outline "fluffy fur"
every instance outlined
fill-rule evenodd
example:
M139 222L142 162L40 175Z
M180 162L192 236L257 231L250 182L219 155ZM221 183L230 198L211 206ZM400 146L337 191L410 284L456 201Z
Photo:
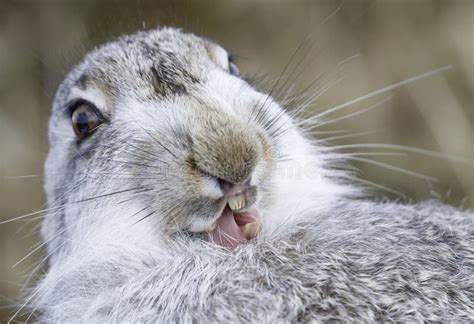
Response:
M85 322L246 322L267 323L301 321L376 322L469 322L474 320L474 251L473 247L474 235L472 216L433 202L413 206L353 201L336 205L336 211L318 215L313 221L296 225L283 233L262 238L255 243L244 246L234 253L206 244L190 241L182 237L165 247L150 246L146 249L121 250L105 242L77 255L81 262L71 260L52 270L42 283L39 305L47 311L44 318L52 322L75 322L79 317Z
M171 29L160 29L121 38L92 52L74 69L61 86L54 101L50 127L50 151L46 164L46 191L50 208L42 227L50 268L27 300L30 308L40 320L51 322L226 322L362 321L449 321L474 321L474 218L472 212L458 210L432 202L414 205L376 202L360 198L360 190L347 183L348 176L333 167L340 157L329 150L313 145L292 119L270 96L261 93L230 72L226 50L209 41ZM256 240L230 251L202 240L201 232L216 220L222 207L217 178L238 182L248 179L256 191L254 202L262 214L262 232ZM91 101L108 119L90 138L78 142L71 129L69 107L77 98Z

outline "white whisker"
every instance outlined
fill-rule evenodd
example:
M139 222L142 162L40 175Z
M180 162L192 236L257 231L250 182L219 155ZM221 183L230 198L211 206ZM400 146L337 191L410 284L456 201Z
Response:
M322 143L330 141L342 139L346 139L358 137L362 136L371 135L377 133L377 131L365 131L367 132L362 132L351 134L334 136L326 138L319 139L314 142L318 143Z
M414 153L431 157L453 161L467 164L468 165L474 166L474 162L468 158L451 155L446 154L428 150L402 145L393 144L375 143L363 143L359 144L352 144L340 145L324 148L329 151L334 150L348 149L355 148L363 148L386 149L391 149Z
M359 115L372 110L380 106L387 101L391 99L391 96L389 96L372 105L359 111L354 112L334 119L319 123L316 123L315 125L308 127L311 129L315 129L323 126L332 124L337 122L343 120ZM310 123L315 121L315 120L311 118L306 121Z
M389 170L395 171L421 179L429 181L436 182L438 181L438 179L430 176L425 175L398 167L388 164L368 159L352 156L347 156L346 159L351 160L363 162L385 168Z
M336 111L365 100L370 98L384 93L401 87L411 83L419 81L444 72L453 68L449 65L427 72L418 75L390 85L371 92L365 95L356 98L336 106L329 109L311 118L320 118Z
M347 176L345 177L349 179L358 182L371 186L378 189L381 189L388 192L395 194L400 197L406 199L408 199L408 197L404 194L396 190L390 188L383 185L378 184L370 181L361 179L356 177Z
M36 178L43 177L43 175L41 174L31 174L33 175L28 175L12 176L6 176L3 178L8 179L15 179L32 178Z

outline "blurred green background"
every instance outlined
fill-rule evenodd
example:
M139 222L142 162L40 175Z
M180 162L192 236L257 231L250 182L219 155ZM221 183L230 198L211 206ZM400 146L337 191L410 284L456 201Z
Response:
M331 115L335 118L354 113L385 99L377 108L315 130L318 138L369 132L358 137L331 139L330 144L388 143L412 146L441 153L453 157L462 157L472 164L411 153L401 156L375 156L370 159L435 177L439 181L432 183L369 163L353 161L361 178L405 193L415 200L435 197L458 206L472 207L474 199L474 177L472 163L474 159L474 111L473 98L474 76L474 0L432 1L409 0L401 1L350 0L342 1L293 0L283 1L176 1L144 0L60 1L34 0L26 1L0 0L0 221L43 209L42 169L47 150L47 123L50 105L55 89L70 67L95 46L115 36L160 25L169 25L212 38L237 55L238 65L243 75L258 79L265 75L267 80L259 86L269 89L289 61L294 57L285 73L287 82L285 88L296 94L313 81L318 80L306 95L311 95L331 84L306 111L308 116L366 94L377 89L443 66L452 65L451 70L353 105ZM35 279L27 281L27 277L39 262L42 251L34 249L39 240L37 232L40 215L34 216L0 225L0 319L6 319L13 309L8 307ZM345 149L345 152L388 152L393 150L361 148ZM394 197L389 193L375 189L373 195ZM345 131L340 133L327 133L327 131Z

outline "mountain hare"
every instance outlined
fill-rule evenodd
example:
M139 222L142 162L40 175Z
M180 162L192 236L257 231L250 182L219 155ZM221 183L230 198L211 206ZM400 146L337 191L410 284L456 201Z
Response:
M174 29L164 28L122 37L91 52L67 77L61 85L54 100L49 129L50 149L45 168L45 187L49 207L41 228L50 268L27 299L26 305L38 320L49 322L122 322L131 323L204 322L246 322L268 323L291 322L465 322L474 321L474 214L470 211L460 211L433 201L418 204L372 201L365 197L347 173L336 167L343 161L336 151L313 142L298 125L297 119L283 109L269 94L261 93L239 77L239 72L226 50L211 41Z

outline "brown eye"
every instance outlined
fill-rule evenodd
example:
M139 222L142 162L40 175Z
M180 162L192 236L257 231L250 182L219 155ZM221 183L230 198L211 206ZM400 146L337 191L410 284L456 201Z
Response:
M90 104L84 103L80 103L73 112L71 117L73 129L76 135L79 139L83 139L92 134L95 130L101 123L101 119L96 111Z

